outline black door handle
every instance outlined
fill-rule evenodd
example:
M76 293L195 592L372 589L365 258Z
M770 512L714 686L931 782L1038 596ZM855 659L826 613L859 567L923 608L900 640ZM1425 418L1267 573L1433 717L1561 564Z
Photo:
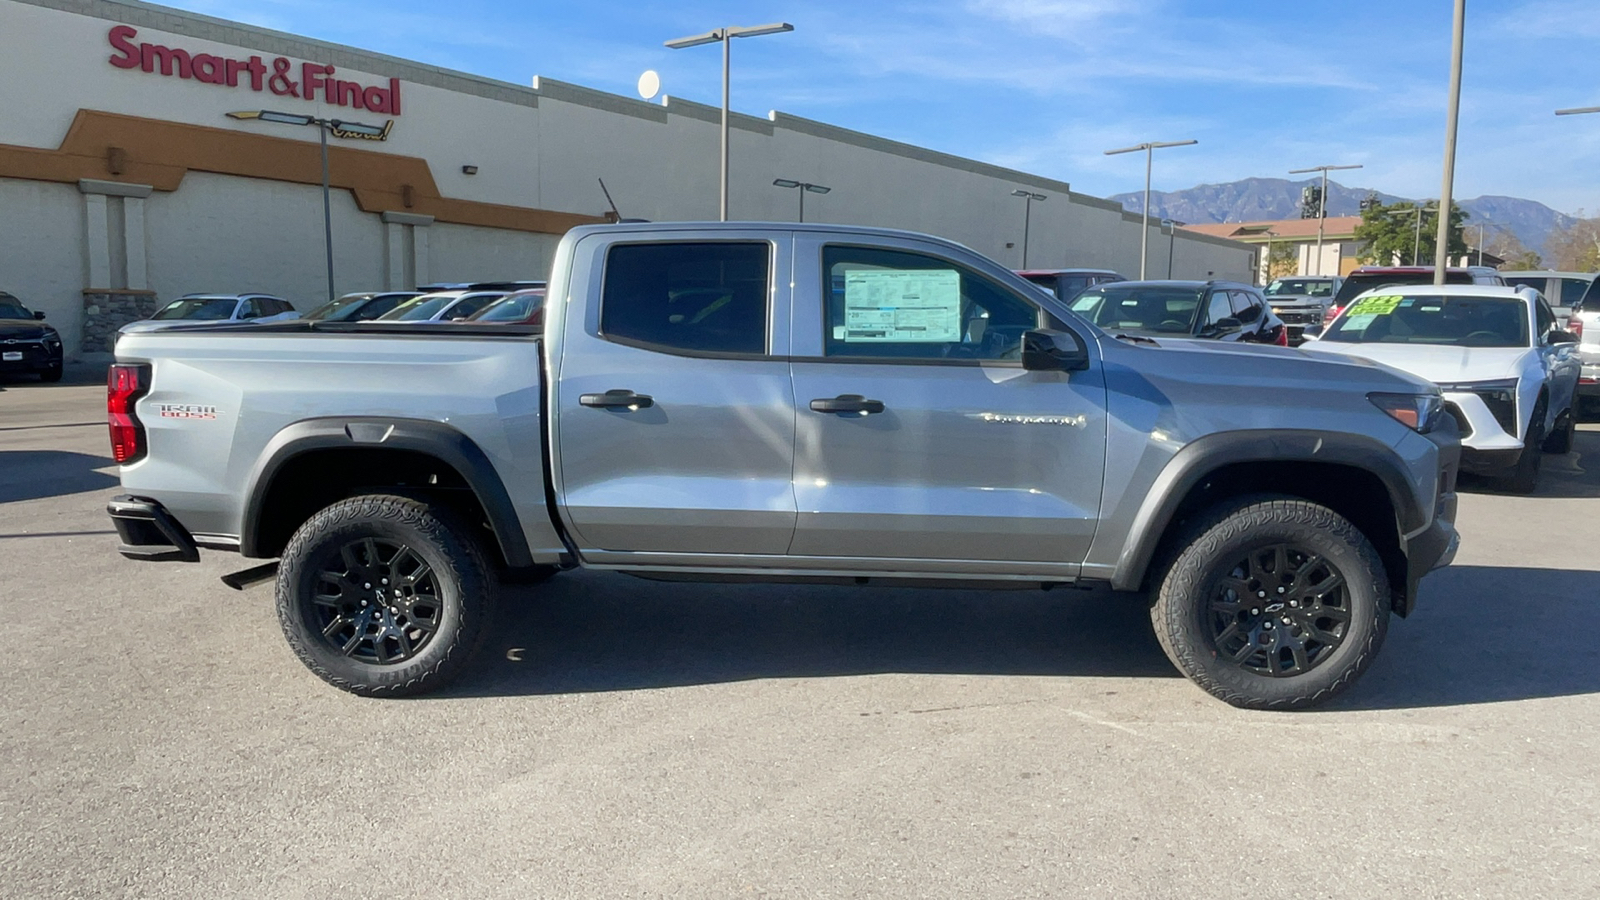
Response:
M654 402L651 396L637 393L627 389L614 389L601 393L588 393L580 396L580 404L586 407L606 409L625 409L630 411L653 406Z
M885 411L885 405L882 401L870 399L854 394L846 394L831 398L821 398L812 400L809 405L811 410L822 413L833 413L841 416L877 414Z

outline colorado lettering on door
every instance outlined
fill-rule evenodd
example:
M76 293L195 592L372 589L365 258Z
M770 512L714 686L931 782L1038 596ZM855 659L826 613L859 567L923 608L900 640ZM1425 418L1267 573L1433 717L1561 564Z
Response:
M259 55L235 59L204 53L192 54L185 50L147 42L135 43L137 28L118 24L108 31L108 42L116 52L109 59L111 66L228 87L247 87L254 91L313 101L320 99L327 104L366 110L397 117L401 115L400 79L390 77L387 87L369 86L330 77L336 71L333 65L303 62L298 67L287 57L274 57L269 64Z

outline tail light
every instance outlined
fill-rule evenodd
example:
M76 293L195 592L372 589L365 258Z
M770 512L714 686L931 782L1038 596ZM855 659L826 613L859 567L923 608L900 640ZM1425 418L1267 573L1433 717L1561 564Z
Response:
M1331 323L1342 312L1343 306L1333 305L1326 310L1323 319L1324 323Z
M108 370L107 410L112 456L119 465L137 461L147 451L145 433L134 412L135 402L149 390L149 366L114 364Z
M1566 324L1566 330L1575 337L1581 340L1584 329L1583 322L1577 316L1575 312Z
M1274 343L1279 346L1288 347L1289 343L1288 328L1280 324L1277 329Z

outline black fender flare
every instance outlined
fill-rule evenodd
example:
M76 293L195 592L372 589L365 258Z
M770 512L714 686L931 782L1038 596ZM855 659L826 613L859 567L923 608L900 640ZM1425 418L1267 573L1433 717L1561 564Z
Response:
M283 428L268 442L247 480L239 552L246 557L261 557L259 521L267 499L267 492L284 465L304 453L326 449L374 448L410 451L431 455L454 468L465 480L488 517L506 564L514 568L533 566L532 555L510 496L487 454L467 436L450 425L438 421L382 417L331 417L302 420Z
M1384 485L1396 515L1396 524L1404 550L1404 536L1426 526L1431 516L1413 492L1405 466L1391 447L1368 436L1341 432L1272 429L1256 431L1221 432L1198 438L1180 449L1159 473L1135 516L1112 576L1112 587L1121 590L1138 590L1160 543L1185 497L1210 474L1225 466L1253 462L1306 462L1349 466L1373 474Z

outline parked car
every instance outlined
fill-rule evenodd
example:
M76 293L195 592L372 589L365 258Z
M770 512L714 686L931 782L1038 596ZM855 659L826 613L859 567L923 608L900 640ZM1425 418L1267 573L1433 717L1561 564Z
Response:
M457 321L466 319L507 294L502 290L482 291L451 290L419 295L401 303L375 320L383 323L399 321L419 322L432 321Z
M301 318L310 321L346 322L372 320L392 310L400 303L420 295L420 291L400 291L396 292L361 292L347 294L308 313Z
M1071 301L1071 309L1111 333L1180 338L1184 337L1288 345L1288 331L1283 321L1272 313L1258 289L1239 283L1212 281L1121 281L1087 289Z
M1081 268L1067 268L1065 269L1033 269L1016 271L1020 276L1051 291L1064 302L1069 302L1084 290L1100 284L1125 281L1124 277L1112 270Z
M43 322L46 316L42 311L30 311L16 296L0 291L0 373L36 373L45 382L57 382L62 378L64 367L64 352L62 340L57 330Z
M1315 705L1346 689L1374 659L1391 617L1411 612L1421 577L1453 557L1457 436L1433 384L1386 367L1259 346L1188 340L1118 340L1002 266L947 240L884 229L735 222L588 225L567 231L556 248L546 327L536 336L406 322L356 324L338 335L285 325L133 335L119 347L107 404L123 491L108 507L127 557L196 561L203 547L276 562L233 577L234 584L276 578L276 609L290 647L314 674L342 690L383 697L429 692L461 672L491 620L497 570L531 577L584 566L672 580L1030 588L1069 584L1151 591L1155 631L1174 664L1213 696L1243 707L1286 709ZM172 406L215 415L162 418Z
M1325 321L1330 321L1354 298L1370 290L1390 285L1433 285L1435 270L1434 266L1390 267L1364 266L1356 269L1346 276L1335 294L1331 308L1325 314ZM1505 285L1498 271L1490 267L1471 266L1446 268L1445 284Z
M1262 291L1274 314L1284 321L1289 330L1289 346L1297 346L1304 341L1303 333L1307 328L1320 329L1325 323L1325 319L1343 279L1336 277L1312 276L1296 276L1275 279Z
M1574 308L1580 304L1596 279L1596 273L1563 272L1542 270L1538 271L1501 271L1501 276L1508 285L1530 287L1540 292L1551 306L1561 327L1565 328Z
M1578 390L1580 401L1580 413L1587 407L1592 411L1595 406L1600 405L1600 279L1592 283L1576 306L1566 325L1566 330L1579 338L1579 354L1582 367Z
M543 326L546 292L544 288L515 291L495 301L469 317L467 321L483 323Z
M126 324L119 329L119 335L160 329L184 324L204 322L271 322L298 318L299 314L291 303L275 296L259 293L221 294L191 293L169 303L156 312L151 318Z
M1543 452L1566 453L1571 449L1576 420L1573 408L1580 367L1573 336L1558 328L1553 311L1541 295L1529 288L1470 285L1406 285L1369 291L1354 300L1319 339L1304 346L1314 353L1359 356L1398 368L1440 385L1447 412L1456 419L1463 437L1462 471L1496 478L1504 488L1525 493L1535 490Z
M434 293L448 291L500 291L504 292L547 287L547 282L543 280L513 280L509 281L490 281L463 283L435 283L417 286L419 291L425 293Z

